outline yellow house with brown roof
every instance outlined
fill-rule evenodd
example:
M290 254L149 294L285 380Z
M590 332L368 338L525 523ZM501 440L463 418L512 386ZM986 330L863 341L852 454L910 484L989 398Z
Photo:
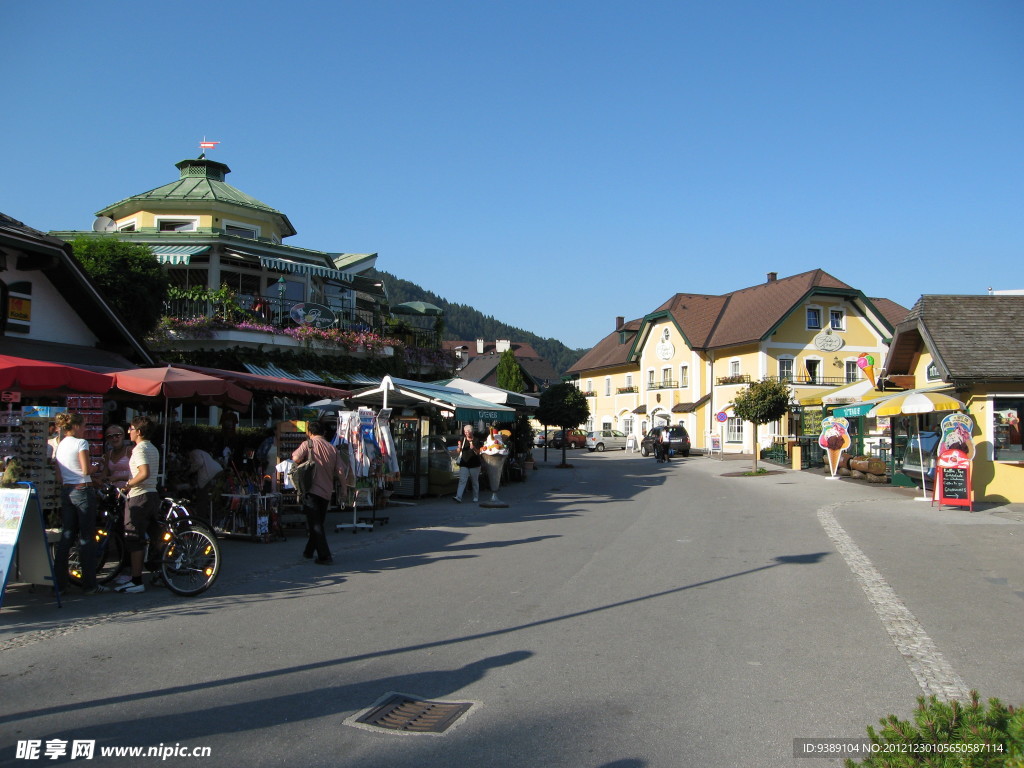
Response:
M744 453L754 451L750 428L730 413L733 396L750 382L775 377L792 384L794 403L805 396L857 380L865 375L857 361L862 352L882 361L895 326L909 311L886 299L868 299L863 293L820 269L781 279L769 272L766 282L719 296L678 293L644 317L629 322L617 317L615 329L572 367L569 372L590 398L592 428L609 427L640 437L655 425L681 424L687 428L695 449L707 449L712 434L720 437L725 452ZM759 438L765 441L794 433L790 422L759 428Z

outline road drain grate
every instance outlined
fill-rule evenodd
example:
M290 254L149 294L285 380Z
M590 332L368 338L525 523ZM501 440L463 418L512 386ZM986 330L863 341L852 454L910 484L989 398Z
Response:
M346 721L350 725L366 728L376 728L403 733L442 734L452 726L472 708L474 702L455 702L431 701L404 694L390 693L372 706L369 710Z

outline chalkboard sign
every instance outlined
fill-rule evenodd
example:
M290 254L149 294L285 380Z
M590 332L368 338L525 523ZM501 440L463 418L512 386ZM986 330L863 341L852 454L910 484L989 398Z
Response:
M960 468L951 468L942 470L942 483L941 496L945 499L954 499L959 500L968 498L967 475L967 470Z
M818 436L821 432L821 423L824 415L820 409L806 409L803 411L802 426L802 434L808 436Z
M936 467L935 497L932 501L941 504L967 507L973 511L973 505L971 497L971 476L970 465L955 467Z

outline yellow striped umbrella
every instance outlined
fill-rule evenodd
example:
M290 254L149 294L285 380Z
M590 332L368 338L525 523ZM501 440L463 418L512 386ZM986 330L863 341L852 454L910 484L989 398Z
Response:
M950 396L938 391L928 391L910 390L885 399L868 412L867 416L871 417L929 413L939 411L958 411L967 408L964 403Z
M909 390L885 399L868 412L868 417L885 416L894 416L904 414L915 415L915 425L918 436L918 450L920 450L920 433L917 415L923 413L930 413L938 411L956 411L966 409L965 404L950 396L938 391ZM922 476L922 496L916 498L927 502L926 483ZM924 466L924 456L920 458L922 469Z

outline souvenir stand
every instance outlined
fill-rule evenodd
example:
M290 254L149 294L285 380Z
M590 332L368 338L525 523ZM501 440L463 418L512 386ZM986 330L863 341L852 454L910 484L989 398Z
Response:
M0 473L10 470L6 477L9 482L20 481L32 489L32 504L50 527L45 532L46 545L53 544L59 539L60 488L53 459L53 445L48 441L56 434L55 419L58 413L72 411L83 415L86 426L85 437L90 443L90 454L95 464L103 454L103 394L111 389L113 381L111 376L60 364L0 355ZM52 584L52 573L41 553L44 548L32 545L19 555L17 578L8 579L10 584L19 579L32 584ZM42 536L33 523L22 530L22 535Z
M453 480L452 461L443 436L429 434L431 419L425 414L435 413L461 421L484 425L515 420L515 408L482 400L452 386L414 381L385 376L379 385L352 393L352 401L389 409L393 407L401 410L391 422L395 430L396 480L393 484L394 495L419 497L429 492L451 492L455 487L449 487ZM388 504L414 504L389 499ZM457 483L457 471L453 479Z
M390 426L391 408L383 408L378 411L363 406L356 411L339 412L336 445L343 456L347 456L356 486L348 488L344 503L339 498L339 505L343 509L351 502L353 517L352 523L336 524L335 531L351 528L354 534L361 528L371 530L377 524L388 524L389 516L377 516L377 510L387 505L391 490L400 477L398 459ZM370 509L370 515L359 515L360 507Z

